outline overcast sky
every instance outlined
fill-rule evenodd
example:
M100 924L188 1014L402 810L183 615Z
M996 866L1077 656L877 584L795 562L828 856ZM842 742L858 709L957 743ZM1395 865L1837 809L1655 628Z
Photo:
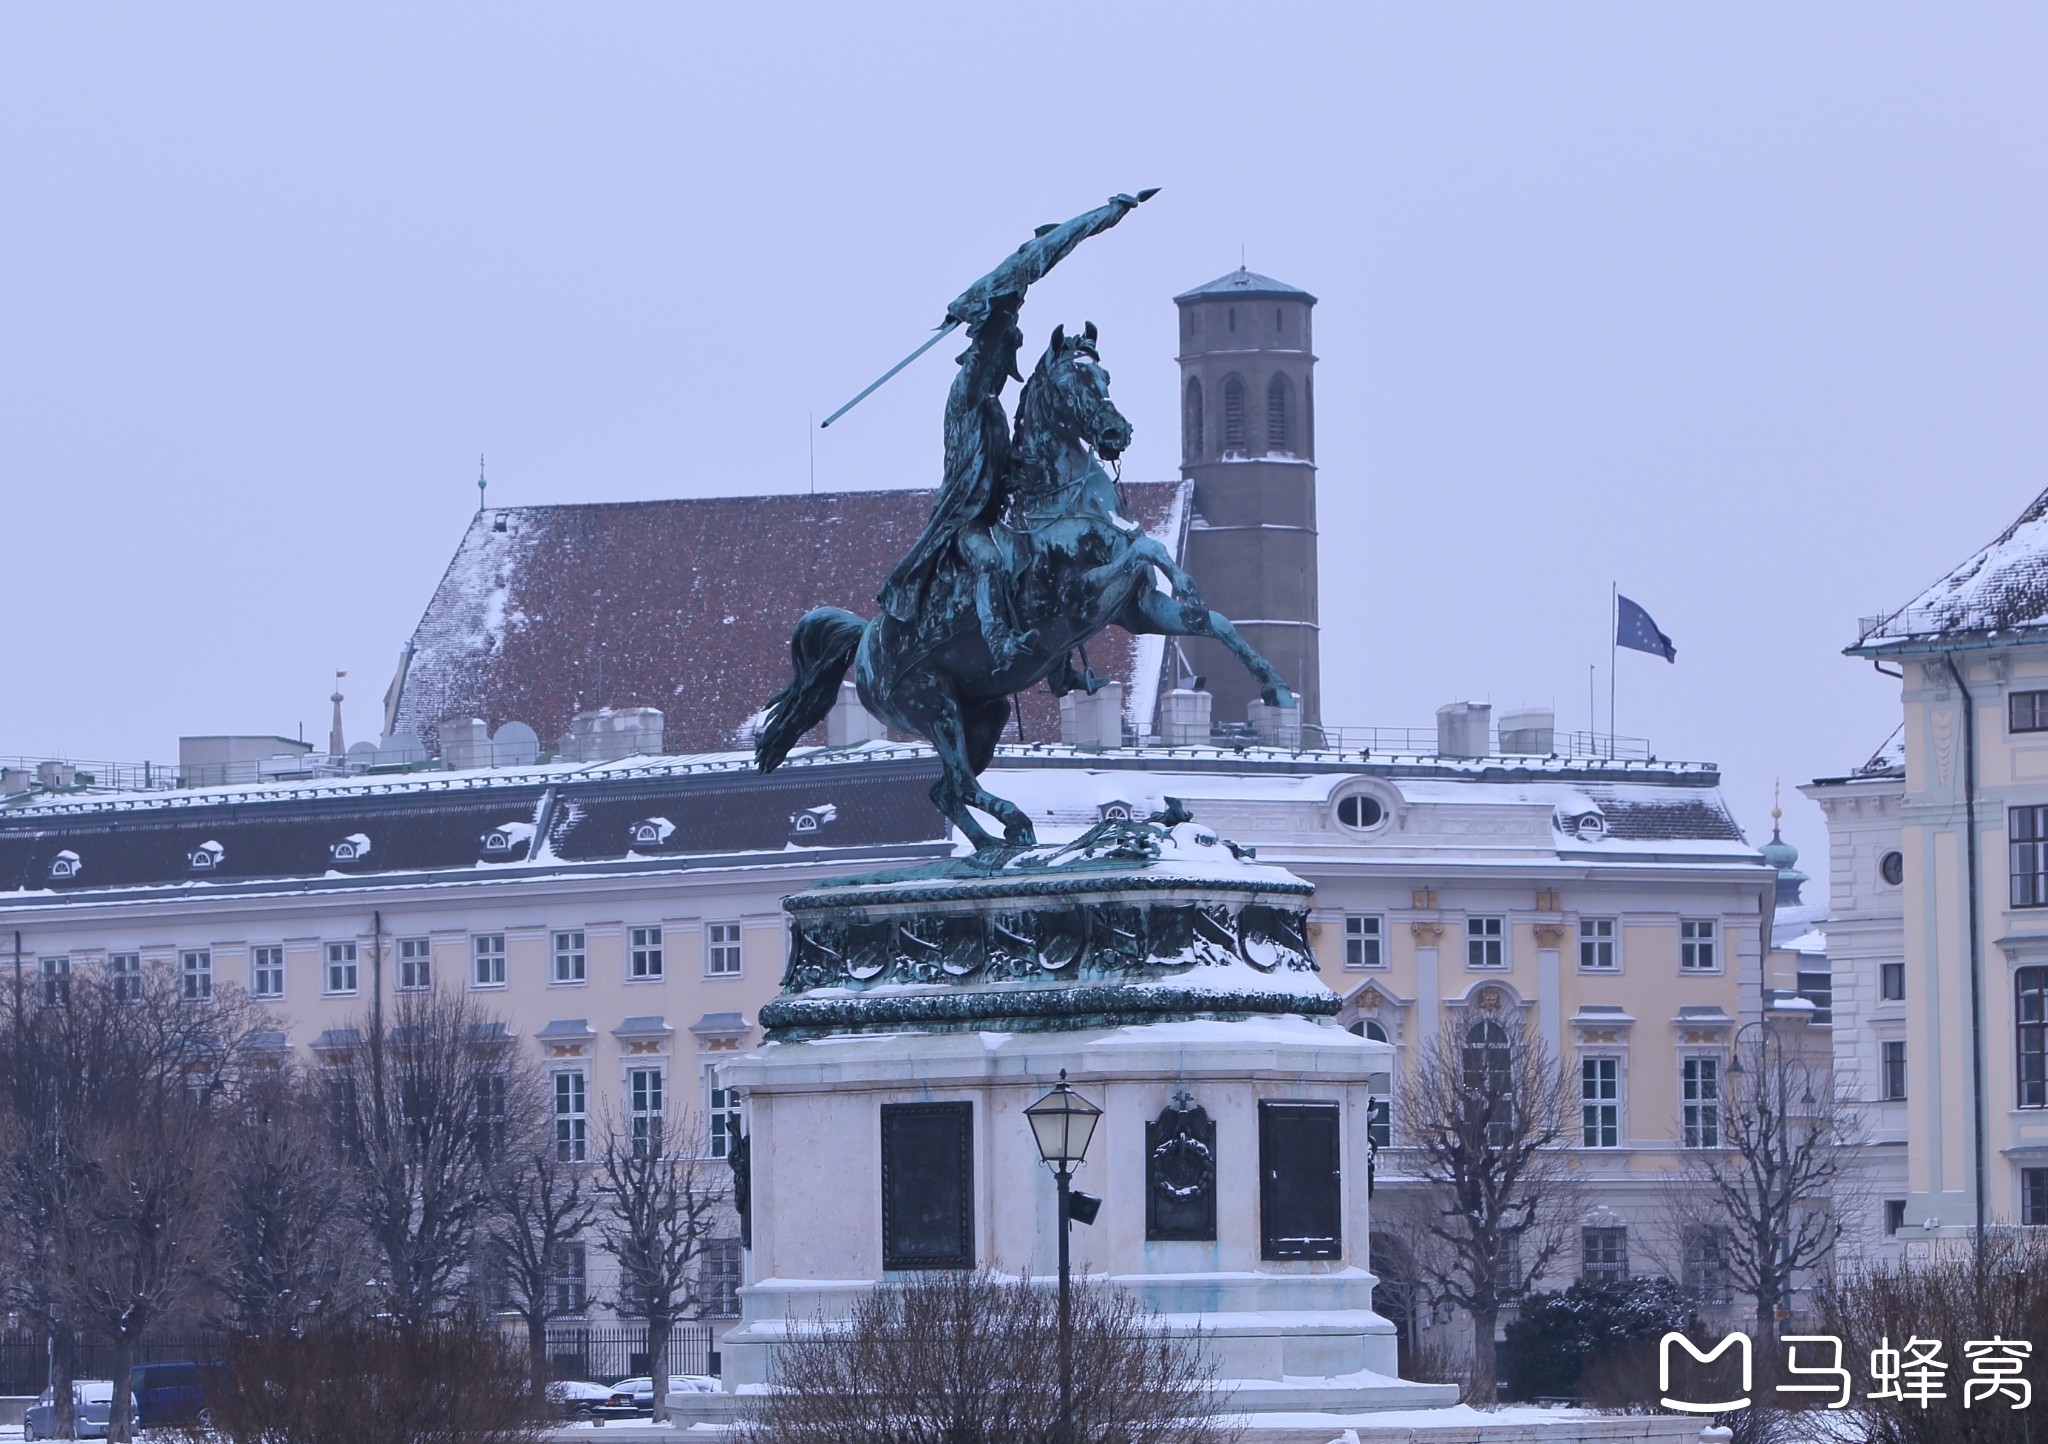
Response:
M1055 322L1093 319L1136 439L1127 475L1176 474L1174 293L1248 263L1316 294L1325 718L1355 725L1425 725L1446 700L1556 706L1563 727L1587 725L1589 664L1605 719L1609 583L1641 602L1678 644L1678 664L1623 653L1618 726L1668 757L1717 760L1752 841L1767 837L1771 787L1853 767L1895 724L1892 686L1841 653L1862 615L1898 605L1994 534L2044 485L2044 102L2048 9L2011 4L1209 5L8 6L0 10L0 453L7 611L0 754L167 759L182 732L324 732L332 672L346 668L350 740L373 734L392 666L476 504L476 456L487 452L493 504L576 502L804 489L935 485L947 351L936 351L811 445L821 417L925 335L950 297L1030 233L1128 188L1163 194L1036 289L1023 317L1034 347ZM1794 795L1786 830L1824 879L1819 814Z

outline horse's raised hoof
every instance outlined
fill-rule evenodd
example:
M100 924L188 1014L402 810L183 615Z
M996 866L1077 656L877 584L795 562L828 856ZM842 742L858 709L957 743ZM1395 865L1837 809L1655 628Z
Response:
M1284 683L1277 683L1263 689L1261 693L1261 701L1269 706L1284 708L1296 707L1298 703L1296 696Z

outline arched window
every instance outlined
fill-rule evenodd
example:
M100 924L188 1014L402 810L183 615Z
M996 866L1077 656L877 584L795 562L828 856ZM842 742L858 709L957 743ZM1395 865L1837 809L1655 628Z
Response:
M1470 1126L1483 1127L1486 1146L1505 1147L1512 1141L1514 1129L1511 1053L1507 1031L1499 1023L1482 1019L1467 1030L1462 1055L1465 1119Z
M1224 432L1223 443L1225 451L1243 453L1247 443L1244 385L1237 376L1226 378L1224 385Z
M1276 306L1275 315L1275 328L1277 333L1283 329L1283 324L1282 309Z
M1227 309L1228 329L1233 333L1236 329L1236 320L1234 306Z
M1383 1024L1374 1019L1362 1019L1352 1024L1348 1030L1354 1034L1374 1041L1389 1042L1390 1038Z
M2015 975L2016 1074L2019 1106L2025 1108L2048 1107L2048 967L2031 966L2018 969Z
M1268 449L1277 452L1289 451L1289 434L1290 387L1285 375L1276 373L1271 379L1267 391L1267 435Z
M1204 420L1203 393L1199 379L1191 378L1188 383L1184 406L1184 454L1191 459L1199 458L1203 452L1204 440Z

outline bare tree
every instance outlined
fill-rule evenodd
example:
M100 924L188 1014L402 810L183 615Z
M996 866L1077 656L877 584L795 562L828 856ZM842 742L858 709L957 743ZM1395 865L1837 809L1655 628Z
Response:
M864 1293L845 1319L797 1324L775 1356L775 1388L758 1395L734 1431L738 1444L843 1444L848 1441L930 1444L1000 1440L1007 1444L1061 1444L1059 1398L1044 1382L1057 1374L1057 1295L1039 1283L997 1280L985 1273L945 1272ZM1132 1444L1226 1444L1238 1431L1217 1418L1223 1404L1199 1338L1169 1333L1127 1295L1083 1283L1074 1293L1074 1439Z
M460 990L399 992L391 1005L357 1021L354 1045L337 1053L324 1073L329 1105L349 1186L350 1203L382 1266L380 1288L384 1308L405 1328L419 1328L456 1310L471 1275L513 1146L541 1114L541 1096L535 1071L519 1063L504 1025L473 1005Z
M1734 1288L1753 1301L1755 1338L1765 1357L1773 1357L1781 1310L1789 1309L1797 1279L1829 1263L1861 1181L1858 1160L1865 1129L1855 1102L1838 1093L1831 1067L1801 1055L1767 1025L1757 1037L1737 1047L1709 1111L1695 1110L1680 1123L1688 1151L1666 1202L1679 1239L1711 1238L1713 1261Z
M543 1395L549 1377L545 1332L550 1321L572 1310L575 1302L557 1298L556 1285L562 1252L575 1244L596 1219L596 1197L586 1178L588 1164L571 1155L581 1150L575 1144L542 1138L531 1139L500 1177L494 1215L487 1232L498 1253L512 1308L527 1325L531 1376L537 1396Z
M1579 1193L1560 1145L1570 1137L1571 1099L1558 1063L1518 1009L1472 1009L1451 1017L1423 1050L1407 1100L1403 1143L1418 1155L1418 1173L1430 1186L1417 1219L1416 1267L1434 1293L1470 1314L1473 1352L1469 1398L1490 1404L1496 1396L1494 1340L1499 1314L1563 1247Z
M608 1211L600 1226L602 1248L618 1262L617 1307L622 1314L647 1323L655 1422L667 1422L668 1345L676 1324L705 1317L711 1304L701 1287L700 1256L730 1204L731 1171L723 1160L712 1160L696 1146L704 1136L693 1114L686 1112L664 1118L661 1114L621 1116L607 1134L600 1165Z
M226 1149L219 1293L228 1322L240 1333L252 1337L298 1334L315 1318L350 1314L361 1293L364 1247L356 1219L348 1210L347 1182L327 1128L323 1102L306 1076L285 1065L254 1082Z

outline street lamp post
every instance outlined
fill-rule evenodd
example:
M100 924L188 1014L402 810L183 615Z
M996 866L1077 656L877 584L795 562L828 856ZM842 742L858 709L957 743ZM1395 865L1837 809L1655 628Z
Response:
M1024 1110L1043 1160L1055 1173L1058 1202L1058 1341L1060 1360L1060 1444L1072 1444L1072 1357L1070 1288L1071 1176L1083 1159L1102 1110L1075 1092L1068 1084L1066 1070L1062 1069L1056 1087Z

